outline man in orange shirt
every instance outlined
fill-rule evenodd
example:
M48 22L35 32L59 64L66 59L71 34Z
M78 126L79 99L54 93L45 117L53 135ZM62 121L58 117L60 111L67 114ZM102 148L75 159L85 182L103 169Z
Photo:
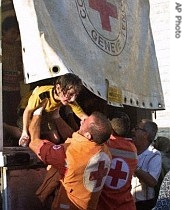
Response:
M128 115L125 114L121 117L116 117L111 120L112 130L112 134L110 138L107 143L112 155L112 159L111 168L107 177L105 183L103 190L99 199L97 210L136 210L135 204L131 192L131 180L135 170L137 166L137 151L135 146L131 139L125 137L128 130L130 121Z
M101 113L95 112L81 122L80 129L76 132L73 133L72 138L67 139L64 144L57 145L47 140L40 140L40 127L41 115L34 115L29 128L31 139L29 146L44 163L54 166L61 174L59 189L54 199L51 210L67 209L74 210L80 209L89 210L95 210L97 206L97 203L107 175L110 169L111 159L111 155L109 149L104 143L109 139L111 132L111 126L109 120ZM36 110L36 114L40 112Z

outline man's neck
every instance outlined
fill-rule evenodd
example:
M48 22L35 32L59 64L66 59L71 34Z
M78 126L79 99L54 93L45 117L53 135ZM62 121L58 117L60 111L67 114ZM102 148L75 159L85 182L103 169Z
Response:
M137 148L137 154L139 155L145 151L148 147L148 144L147 146L143 146L139 148Z

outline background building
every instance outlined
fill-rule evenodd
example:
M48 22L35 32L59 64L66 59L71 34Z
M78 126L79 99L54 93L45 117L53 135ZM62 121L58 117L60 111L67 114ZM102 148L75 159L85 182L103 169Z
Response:
M150 16L151 24L153 35L158 63L161 79L166 109L163 111L157 111L156 116L154 113L154 121L158 124L159 128L159 134L157 135L162 135L168 137L169 137L170 133L170 0L150 0Z

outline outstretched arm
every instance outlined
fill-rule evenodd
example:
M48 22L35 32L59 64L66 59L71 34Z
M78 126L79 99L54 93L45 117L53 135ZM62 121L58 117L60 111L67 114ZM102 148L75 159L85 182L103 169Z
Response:
M58 109L54 111L53 110L52 117L56 125L57 129L57 130L62 138L64 142L68 137L71 137L74 131L61 117L59 113L59 109Z
M29 127L30 137L31 141L30 142L29 147L38 157L41 160L46 164L52 165L53 166L58 169L61 174L64 175L66 169L65 162L65 158L66 158L64 149L63 145L55 145L51 142L47 140L41 140L40 137L40 131L41 115L37 114L34 114Z
M30 149L37 154L37 155L40 159L39 152L40 154L40 148L43 146L44 142L44 141L40 139L40 128L42 111L44 108L46 101L43 101L40 105L40 107L35 110L33 114L33 116L31 122L29 126L30 140L31 140L29 144Z
M41 115L34 115L31 121L29 128L30 138L31 140L29 146L32 151L37 154L37 155L40 159L39 152L40 154L40 148L43 146L44 142L44 141L40 139L40 129Z

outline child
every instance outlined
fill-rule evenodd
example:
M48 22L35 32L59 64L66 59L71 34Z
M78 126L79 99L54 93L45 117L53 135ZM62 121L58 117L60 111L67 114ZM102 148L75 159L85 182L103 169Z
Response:
M72 110L68 113L74 112L81 120L87 117L87 116L82 109L75 100L82 88L82 82L80 78L76 75L71 73L67 73L59 77L56 81L55 85L37 86L33 91L28 101L28 103L23 113L23 124L22 133L21 137L19 141L19 145L25 146L25 142L30 142L29 141L29 137L28 128L30 120L36 108L38 107L42 100L47 99L47 101L42 118L42 122L41 133L42 137L49 136L49 140L57 144L61 142L61 137L64 142L67 137L71 136L73 131L61 117L59 111L61 106L65 106L69 105Z

